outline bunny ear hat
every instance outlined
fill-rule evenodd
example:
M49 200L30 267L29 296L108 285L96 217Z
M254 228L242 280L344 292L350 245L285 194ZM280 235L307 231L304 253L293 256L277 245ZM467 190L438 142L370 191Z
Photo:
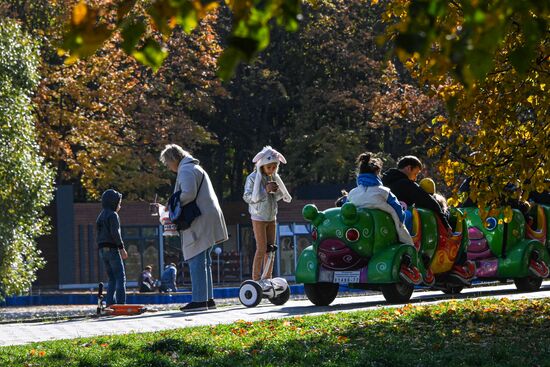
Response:
M271 163L281 163L286 164L287 162L285 158L281 153L269 146L265 146L251 161L256 164L256 174L252 196L252 200L256 201L260 200L262 174L261 167ZM292 199L285 185L276 170L273 177L283 195L283 200L289 203Z

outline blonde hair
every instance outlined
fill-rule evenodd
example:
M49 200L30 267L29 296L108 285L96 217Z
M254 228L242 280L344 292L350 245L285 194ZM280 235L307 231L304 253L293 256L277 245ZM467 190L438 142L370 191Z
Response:
M440 206L443 212L447 212L448 211L448 207L446 199L444 196L438 193L434 193L433 196Z
M181 146L174 144L167 144L163 150L160 155L160 160L165 166L170 161L178 163L185 157L190 155L190 153L184 150Z

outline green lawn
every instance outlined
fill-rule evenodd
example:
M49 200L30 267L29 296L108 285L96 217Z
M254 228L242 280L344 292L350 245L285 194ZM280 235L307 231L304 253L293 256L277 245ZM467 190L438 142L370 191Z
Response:
M0 366L77 366L81 367L132 366L153 366L157 367L188 366L370 366L550 366L550 299L513 301L504 300L470 300L462 302L452 301L430 306L408 306L395 308L258 322L241 321L234 324L211 327L198 327L151 333L57 341L0 349Z

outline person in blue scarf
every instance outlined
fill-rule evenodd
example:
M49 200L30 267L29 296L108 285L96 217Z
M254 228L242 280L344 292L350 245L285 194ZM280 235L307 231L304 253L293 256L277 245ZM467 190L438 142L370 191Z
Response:
M387 187L383 186L380 176L379 177L382 167L382 161L377 158L373 158L371 153L361 153L357 159L357 187L351 190L348 196L348 201L359 207L375 209L379 209L386 212L392 216L400 242L413 245L413 241L409 233L403 223L405 219L405 212L397 198Z

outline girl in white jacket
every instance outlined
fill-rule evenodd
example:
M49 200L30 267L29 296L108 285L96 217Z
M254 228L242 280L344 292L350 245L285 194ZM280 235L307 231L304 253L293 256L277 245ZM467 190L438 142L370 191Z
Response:
M253 263L252 274L252 279L256 281L260 280L265 273L265 278L271 278L273 267L273 261L267 269L269 253L276 251L276 217L278 206L277 202L281 199L286 202L290 202L292 198L278 173L278 168L280 163L286 164L286 160L284 156L270 146L266 146L254 157L252 161L255 165L255 170L247 177L244 190L243 199L249 206L249 211L251 216L254 234L256 242L256 250Z
M361 153L357 159L358 170L357 181L357 187L351 190L348 195L348 201L352 203L358 207L382 210L390 214L393 218L398 236L400 242L413 245L413 241L409 233L403 223L405 216L404 210L395 196L388 187L383 186L382 182L379 176L382 168L382 163L380 159L371 157L371 153Z

